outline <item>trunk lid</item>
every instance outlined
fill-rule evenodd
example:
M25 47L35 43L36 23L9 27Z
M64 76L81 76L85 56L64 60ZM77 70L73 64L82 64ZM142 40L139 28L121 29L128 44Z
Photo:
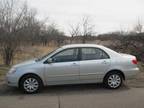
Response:
M122 56L128 58L136 59L136 57L132 55L123 53L118 53Z

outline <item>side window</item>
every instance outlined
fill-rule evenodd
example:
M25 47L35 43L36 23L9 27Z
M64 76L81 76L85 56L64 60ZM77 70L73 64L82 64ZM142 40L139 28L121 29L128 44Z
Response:
M98 48L82 48L81 52L82 51L81 59L84 60L93 60L104 59L108 59L109 57L104 51Z
M74 49L67 49L63 51L60 52L52 57L53 62L65 62L74 61L78 60L78 49L76 48L72 48Z

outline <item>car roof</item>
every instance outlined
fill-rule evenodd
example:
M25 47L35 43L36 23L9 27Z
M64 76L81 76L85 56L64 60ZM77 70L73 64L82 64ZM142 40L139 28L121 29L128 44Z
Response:
M65 45L60 48L61 50L64 49L71 48L84 47L93 47L102 49L108 53L108 54L112 56L112 55L116 57L118 55L120 55L118 53L113 50L101 45L93 44L68 44L70 45Z
M66 45L62 46L63 49L68 48L81 47L95 47L102 48L103 46L95 44L68 44L70 45Z

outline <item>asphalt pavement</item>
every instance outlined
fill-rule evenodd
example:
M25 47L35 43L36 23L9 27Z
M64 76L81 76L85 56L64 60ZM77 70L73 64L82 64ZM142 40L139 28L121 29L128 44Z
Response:
M44 88L42 92L37 94L25 94L21 93L18 89L14 88L7 87L5 84L1 84L0 87L0 108L144 108L144 88L136 88L132 87L124 86L116 90L112 90L106 89L100 84L93 84L75 85L53 86L51 86Z

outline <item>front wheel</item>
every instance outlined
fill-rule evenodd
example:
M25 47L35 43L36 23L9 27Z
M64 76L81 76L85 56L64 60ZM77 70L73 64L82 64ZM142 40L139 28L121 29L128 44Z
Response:
M25 76L21 79L20 84L20 88L23 92L28 93L35 93L39 91L40 91L40 90L42 87L42 81L40 80L41 79L36 76L32 75L28 75L26 76Z
M122 85L123 79L121 74L116 72L111 72L113 73L110 73L105 77L104 82L105 86L108 88L112 89L116 89L120 87Z

